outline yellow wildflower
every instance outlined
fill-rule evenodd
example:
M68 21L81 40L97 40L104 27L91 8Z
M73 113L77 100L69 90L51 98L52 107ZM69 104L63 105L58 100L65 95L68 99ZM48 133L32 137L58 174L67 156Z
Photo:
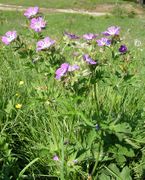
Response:
M14 94L18 97L21 95L18 93Z
M19 85L23 85L24 83L24 81L20 81L19 84Z
M16 109L21 109L22 105L23 104L17 104L15 105Z

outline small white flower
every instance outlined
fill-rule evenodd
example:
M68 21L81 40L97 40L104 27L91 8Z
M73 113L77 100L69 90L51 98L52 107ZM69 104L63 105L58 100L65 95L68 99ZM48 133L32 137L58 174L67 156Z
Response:
M137 47L141 46L141 44L142 44L140 40L136 39L134 41L134 45Z

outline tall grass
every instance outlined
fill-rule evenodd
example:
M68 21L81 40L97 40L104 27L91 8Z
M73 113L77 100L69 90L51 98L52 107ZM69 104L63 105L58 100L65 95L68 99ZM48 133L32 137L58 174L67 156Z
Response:
M0 116L1 120L0 127L0 179L46 179L87 179L91 178L96 179L142 179L145 177L144 172L145 165L144 160L145 156L144 141L144 119L145 115L144 102L145 97L144 92L145 88L144 73L144 52L140 51L143 44L139 48L133 45L132 37L125 36L125 40L128 45L130 52L124 56L128 59L123 60L121 55L113 59L109 50L102 54L96 46L95 50L96 54L96 58L100 64L95 68L89 70L94 73L90 76L77 76L79 80L73 79L73 76L71 81L57 81L54 77L55 70L59 63L67 59L74 63L74 59L68 55L73 48L73 43L69 45L66 54L61 55L56 53L53 57L44 52L41 60L34 63L35 53L34 57L23 48L16 51L14 46L5 46L1 43L0 54L0 62L1 66L0 77ZM114 17L105 21L100 27L100 31L111 22L115 21ZM93 22L91 29L94 29L94 21L102 22L103 18L96 18ZM128 21L126 18L126 26L131 26L132 19ZM140 31L135 32L133 28L129 31L135 35ZM88 21L88 17L82 17L82 22ZM22 108L16 108L16 104L21 104ZM52 60L52 69L48 62ZM58 156L58 160L53 160L54 156ZM31 36L26 35L22 41ZM123 24L123 20L117 23ZM78 31L83 32L82 27ZM87 65L84 67L89 69Z

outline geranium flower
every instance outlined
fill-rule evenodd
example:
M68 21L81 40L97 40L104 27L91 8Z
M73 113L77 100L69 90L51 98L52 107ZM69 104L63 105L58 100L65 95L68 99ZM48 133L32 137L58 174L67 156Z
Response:
M60 78L68 73L66 72L72 72L79 69L79 66L75 64L76 65L71 65L68 63L63 63L60 68L57 69L55 73L56 75L57 76L54 78L58 79L62 79Z
M39 7L30 7L24 12L24 16L27 16L25 17L30 18L36 15L39 11Z
M121 45L119 49L119 51L121 54L125 54L126 53L128 49L127 49L126 45Z
M99 34L87 33L89 34L84 34L83 37L85 40L90 40L95 39L98 35Z
M39 18L32 18L30 24L30 28L37 32L41 32L42 29L46 27L46 23L42 17L37 17Z
M96 41L98 44L98 46L110 46L111 44L111 40L110 40L107 38L102 38Z
M64 34L70 39L79 39L79 35L78 37L77 35L66 32Z
M59 158L56 154L53 158L54 161L59 161Z
M110 36L119 35L120 31L120 27L114 26L112 26L108 28L107 31L106 31L101 34L104 34L106 36Z
M84 62L85 61L89 64L90 64L94 65L98 63L96 62L87 54L83 55Z
M17 32L15 31L10 31L6 32L7 33L3 36L2 37L2 42L7 45L8 45L17 38Z
M37 42L36 49L38 51L40 51L48 48L54 44L55 42L55 40L53 40L49 37L47 37Z
M60 68L57 69L55 73L56 75L55 79L56 78L57 79L61 79L61 77L65 75L67 73L69 66L69 64L67 63L63 63Z
M76 71L74 70L79 70L81 68L79 66L75 64L76 65L69 65L68 71L71 72Z

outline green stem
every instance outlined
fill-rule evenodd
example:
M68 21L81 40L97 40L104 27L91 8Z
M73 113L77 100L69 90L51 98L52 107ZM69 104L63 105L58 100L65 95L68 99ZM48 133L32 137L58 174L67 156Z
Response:
M111 51L112 55L113 60L115 57L114 50Z
M61 175L60 173L61 177L61 180L65 180L64 175L64 139L62 135L61 145L62 149L61 154L62 161L61 162Z
M98 154L97 155L95 164L91 173L91 176L93 176L93 174L94 174L99 162L99 158L101 149L101 142L99 142Z
M99 104L97 94L97 89L96 91L97 87L95 82L94 87L94 97L96 105L97 113L98 117L99 115Z

